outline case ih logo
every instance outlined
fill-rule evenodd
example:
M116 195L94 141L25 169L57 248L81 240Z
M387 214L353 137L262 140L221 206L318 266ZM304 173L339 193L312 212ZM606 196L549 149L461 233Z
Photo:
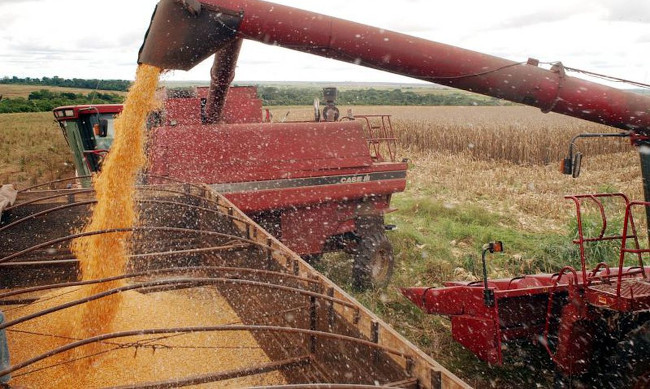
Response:
M310 186L320 186L363 183L374 182L386 180L403 179L407 176L405 171L388 171L386 172L376 172L368 174L326 176L303 178L245 182L229 183L220 183L212 184L211 187L220 192L225 193L270 190L276 190L305 187Z
M369 182L371 180L370 175L358 175L360 176L355 176L345 177L341 178L340 182L344 184L355 183Z

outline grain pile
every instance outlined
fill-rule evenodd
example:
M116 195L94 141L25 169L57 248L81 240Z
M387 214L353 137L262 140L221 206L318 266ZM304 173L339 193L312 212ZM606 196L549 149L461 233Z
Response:
M93 388L173 379L252 366L268 362L268 358L249 332L205 332L201 333L160 335L115 339L90 347L81 347L78 352L70 352L44 360L13 374L12 385L28 388L63 388L82 387ZM131 291L123 294L120 308L107 328L108 332L156 328L207 326L241 323L228 303L213 289L203 288L189 290L143 294ZM72 342L67 332L70 322L70 308L14 327L8 332L12 362L17 363L55 348ZM56 291L42 297L39 303L7 312L9 320L82 297L88 292L78 288L69 288ZM241 378L204 386L232 387L253 386L286 383L278 371L265 374ZM70 362L81 355L86 356L96 354L87 368L88 358ZM77 376L69 373L83 367L83 374ZM37 370L56 364L60 365L42 370Z

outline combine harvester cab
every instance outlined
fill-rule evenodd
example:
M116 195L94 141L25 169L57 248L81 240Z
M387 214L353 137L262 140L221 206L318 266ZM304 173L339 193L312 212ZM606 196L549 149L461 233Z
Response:
M163 107L151 115L149 120L148 169L152 183L163 183L170 179L198 184L205 183L224 195L238 207L294 251L308 259L319 258L323 252L345 250L354 254L353 281L356 288L381 287L387 284L392 274L394 260L391 246L385 234L384 214L391 211L390 202L392 194L405 189L407 164L396 160L396 143L389 115L366 115L340 118L335 104L336 88L325 88L327 105L320 111L317 105L315 121L271 123L263 121L262 104L255 87L229 87L218 124L211 123L207 106L211 88L199 87L178 90L162 88L157 95ZM55 108L54 113L61 126L75 157L76 170L84 177L101 169L101 160L112 140L112 120L121 110L121 106L78 106Z
M559 273L527 275L512 278L491 280L487 278L485 255L494 245L486 244L483 254L484 279L476 282L446 282L444 287L424 287L402 288L402 294L427 313L444 315L451 318L453 338L486 362L497 365L517 357L515 353L506 359L508 347L520 342L539 345L544 348L560 373L558 380L571 387L570 380L577 379L589 387L645 388L650 386L650 268L645 262L650 250L638 234L634 215L644 217L650 202L633 202L621 193L565 196L576 206L577 236L573 241L578 247L580 267L565 266ZM609 260L605 262L590 260L589 254L604 249ZM618 216L621 227L617 230L615 217L607 218L607 212ZM612 249L618 247L617 259L611 258Z
M114 105L95 105L65 106L54 109L53 113L62 130L63 135L71 150L77 176L82 178L80 183L84 187L91 187L91 174L100 170L102 161L111 146L114 136L113 122L124 107L120 104Z

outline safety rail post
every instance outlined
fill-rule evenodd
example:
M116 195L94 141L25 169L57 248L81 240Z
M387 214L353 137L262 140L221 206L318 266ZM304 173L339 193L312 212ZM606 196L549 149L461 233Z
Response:
M633 273L628 271L627 275L641 273L644 279L647 279L643 262L643 253L649 253L650 249L641 249L638 239L631 209L634 206L642 206L647 208L650 204L650 202L646 202L634 201L636 202L627 203L623 228L623 235L620 252L618 268L616 294L617 302L617 306L620 306L620 302L623 274L623 267L626 253L635 253L638 257L640 271ZM628 224L631 226L635 243L635 249L627 249L626 245L627 241L627 236Z
M310 331L317 331L317 323L318 319L317 314L317 308L318 308L315 296L310 296ZM316 351L316 342L317 340L315 335L311 335L309 340L310 352L313 355Z
M382 126L385 131L384 138L388 141L386 142L391 162L394 162L396 158L396 138L394 134L392 126L391 115L382 115Z
M547 310L544 330L542 336L543 347L544 347L553 361L555 361L555 355L550 349L548 337L552 310L553 300L553 296L557 288L562 277L567 271L572 273L573 277L574 278L570 279L569 278L568 287L571 288L571 284L576 285L578 284L578 280L577 273L573 267L569 266L566 266L560 270L552 288L551 288L548 299Z
M621 240L621 243L627 237L625 228L621 235L617 235L605 236L607 225L607 219L604 207L601 198L619 198L623 200L627 209L630 203L628 197L622 193L604 193L602 194L592 194L570 195L563 197L568 200L573 200L576 207L576 218L578 229L578 239L573 240L574 243L579 245L580 257L583 278L582 283L586 287L588 283L586 255L585 250L585 242L594 242L608 240ZM582 200L590 200L594 202L599 210L602 222L601 230L598 236L585 238L583 229L582 216ZM635 239L638 244L638 239L636 239L636 229L634 228Z
M328 304L328 327L330 331L332 331L334 326L335 318L335 308L334 303L335 302L331 301ZM334 288L330 286L327 290L327 296L333 298L334 296Z
M440 371L431 369L433 370L430 371L431 377L431 388L434 389L441 389L442 387L442 375Z
M368 136L367 140L369 149L371 156L381 161L383 158L381 155L379 148L379 143L375 135L374 128L370 120L370 115L365 115L361 116L356 116L365 120L368 131ZM373 153L374 150L374 155Z
M367 129L367 139L369 151L372 157L383 162L385 159L381 151L381 146L385 144L390 162L395 162L396 158L396 143L397 139L395 136L392 128L391 115L379 114L373 115L356 115L354 119L361 119L365 121L365 125ZM373 125L372 118L380 124L377 125Z
M371 321L371 330L370 328L371 336L371 342L379 344L379 323L375 320ZM379 360L379 354L378 350L373 350L373 359L376 364Z
M635 201L628 204L626 208L625 225L627 225L628 221L628 213L629 215L629 223L632 230L632 236L634 240L636 250L641 250L633 215L630 209L634 206L642 206L647 209L650 204L650 202L642 201ZM639 251L635 253L637 253L639 261L639 264L643 270L643 262L642 253L648 251ZM623 234L625 240L629 237L625 234ZM646 277L644 270L643 272L644 278Z

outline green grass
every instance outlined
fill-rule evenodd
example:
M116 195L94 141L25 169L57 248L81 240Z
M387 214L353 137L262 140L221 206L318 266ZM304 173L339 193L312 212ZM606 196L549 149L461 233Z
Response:
M526 273L555 272L566 263L579 264L577 247L565 235L524 233L513 227L518 223L508 217L491 212L477 205L458 206L429 198L417 197L407 192L394 196L392 205L400 211L387 215L386 223L398 225L397 231L387 232L395 251L395 272L390 285L386 289L354 293L351 287L351 257L344 254L328 254L316 267L334 281L352 293L363 304L381 317L432 357L476 387L521 387L522 382L533 387L535 383L550 384L552 377L552 368L548 359L538 348L516 348L515 354L523 355L519 362L502 367L489 366L451 339L451 324L447 318L425 314L400 294L398 287L421 286L442 286L444 281L459 279L481 279L481 250L484 243L495 240L503 240L506 253L488 255L489 277L511 277ZM521 360L530 362L523 365Z
M388 216L388 222L399 227L391 236L397 252L402 253L402 264L410 274L403 281L416 280L437 284L454 277L454 269L460 268L477 277L481 275L480 255L482 247L487 242L499 240L504 242L506 254L489 256L489 276L514 276L526 272L552 271L560 266L572 252L566 250L562 242L567 239L557 234L536 234L524 233L513 227L518 224L507 216L499 215L474 205L456 205L423 198L412 198L407 195L395 196L393 205L401 210ZM558 249L540 249L544 247L557 247L559 243Z

